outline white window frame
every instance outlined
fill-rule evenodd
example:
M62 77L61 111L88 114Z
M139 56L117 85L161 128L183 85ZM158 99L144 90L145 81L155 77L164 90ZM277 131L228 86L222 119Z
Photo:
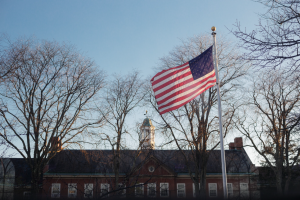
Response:
M210 183L208 184L209 188L209 197L217 197L218 196L217 189L217 183ZM211 191L212 191L214 186L216 193L216 195L214 196L211 195Z
M249 187L248 183L240 183L240 197L243 198L249 198ZM244 187L241 185L246 185L246 189L241 189Z
M195 183L193 183L193 197L197 197L196 196ZM199 184L199 191L200 189L200 182Z
M248 183L240 183L241 192L242 191L249 191ZM246 189L242 190L242 185L246 185Z
M68 183L68 198L77 198L77 183ZM75 191L74 194L69 192L74 191Z
M109 196L108 192L109 194L110 188L110 184L106 183L101 183L100 186L101 196L104 195L103 197L108 197ZM103 194L103 190L107 190L107 195L105 195Z
M51 190L51 198L60 198L61 186L61 184L59 183L52 183ZM59 187L58 188L59 193L53 193L53 190L55 185Z
M123 188L124 188L121 192L120 191L117 192L120 192L119 194L120 195L126 195L126 185L122 183L119 183L118 185L118 189Z
M156 183L148 183L147 186L147 196L150 197L156 197ZM150 188L154 188L154 192L155 194L154 195L150 195Z
M138 183L135 187L135 196L142 197L144 197L144 184L142 183ZM137 194L137 189L140 188L141 190L141 194Z
M93 198L93 183L87 183L85 184L84 185L84 198ZM88 194L88 191L91 191L91 194Z
M160 183L160 197L169 197L169 183ZM167 195L165 196L162 195L162 186L165 185L167 186L166 190L167 188Z
M185 183L177 183L177 197L180 198L185 198L186 196L186 190ZM180 191L179 186L183 186L183 190L182 188L183 192L183 196L180 196Z
M233 195L233 184L231 183L227 183L228 197L232 197Z

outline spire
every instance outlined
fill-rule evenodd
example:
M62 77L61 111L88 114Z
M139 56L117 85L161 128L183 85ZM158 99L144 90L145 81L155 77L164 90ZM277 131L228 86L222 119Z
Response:
M143 150L144 149L154 149L155 147L155 128L152 123L150 119L147 117L146 117L143 122L140 128L141 132L140 139L140 144Z

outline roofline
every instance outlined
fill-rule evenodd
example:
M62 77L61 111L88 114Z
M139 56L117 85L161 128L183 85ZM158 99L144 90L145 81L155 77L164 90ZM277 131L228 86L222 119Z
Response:
M43 177L45 178L48 177L113 177L116 175L113 173L45 173ZM236 176L249 176L258 175L255 173L227 173L227 176L233 177ZM181 178L189 177L190 179L190 174L188 173L179 173L176 175L163 175L158 177L179 177L183 177ZM207 173L206 176L209 177L221 177L222 175L222 173ZM120 173L119 176L122 177L126 177L126 174L124 173ZM142 177L146 177L144 176L139 176Z
M43 177L61 177L59 176L68 177L92 177L90 176L96 177L100 177L115 176L115 174L113 173L52 173L46 172L48 173L44 173ZM120 173L119 175L120 177L124 177L127 175L124 173Z

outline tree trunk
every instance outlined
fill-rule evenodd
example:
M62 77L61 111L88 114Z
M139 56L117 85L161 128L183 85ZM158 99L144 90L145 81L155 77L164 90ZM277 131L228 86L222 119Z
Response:
M285 182L284 193L286 195L290 194L288 193L290 181L291 179L291 175L289 172L288 177Z
M31 198L34 199L39 199L39 183L41 176L41 172L38 166L37 165L37 169L33 169L31 184L31 192L32 190Z
M4 200L5 188L5 177L6 179L5 175L5 171L4 170L3 180L2 193L2 195L1 200Z
M120 162L120 150L121 134L121 130L118 136L117 142L117 146L115 158L114 163L115 179L115 190L118 190L119 178Z
M277 190L277 194L281 196L283 195L282 184L282 172L281 168L279 171L277 168L276 179L276 184Z
M200 197L201 199L205 199L206 197L206 166L200 170Z

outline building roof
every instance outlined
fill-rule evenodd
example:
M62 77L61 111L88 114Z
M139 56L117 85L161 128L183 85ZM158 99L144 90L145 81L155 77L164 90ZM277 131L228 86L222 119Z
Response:
M144 119L142 126L150 126L148 127L153 126L152 122L148 117Z
M113 173L113 150L63 150L56 155L49 163L49 170L46 174L65 173L73 174L88 173L104 174ZM159 163L173 171L173 174L188 173L188 166L190 166L191 170L195 169L196 165L193 161L193 153L190 151L183 151L188 158L189 162L185 163L183 155L177 150L122 150L120 154L120 173L127 174L139 166L143 165L148 159L154 158L159 161ZM226 159L227 173L248 173L252 172L253 164L246 154L245 150L225 150ZM221 167L220 150L215 150L210 153L207 166L207 173L222 173Z
M31 170L29 166L24 158L10 158L10 159L14 166L15 174L15 184L19 186L24 185L30 185L31 183Z

